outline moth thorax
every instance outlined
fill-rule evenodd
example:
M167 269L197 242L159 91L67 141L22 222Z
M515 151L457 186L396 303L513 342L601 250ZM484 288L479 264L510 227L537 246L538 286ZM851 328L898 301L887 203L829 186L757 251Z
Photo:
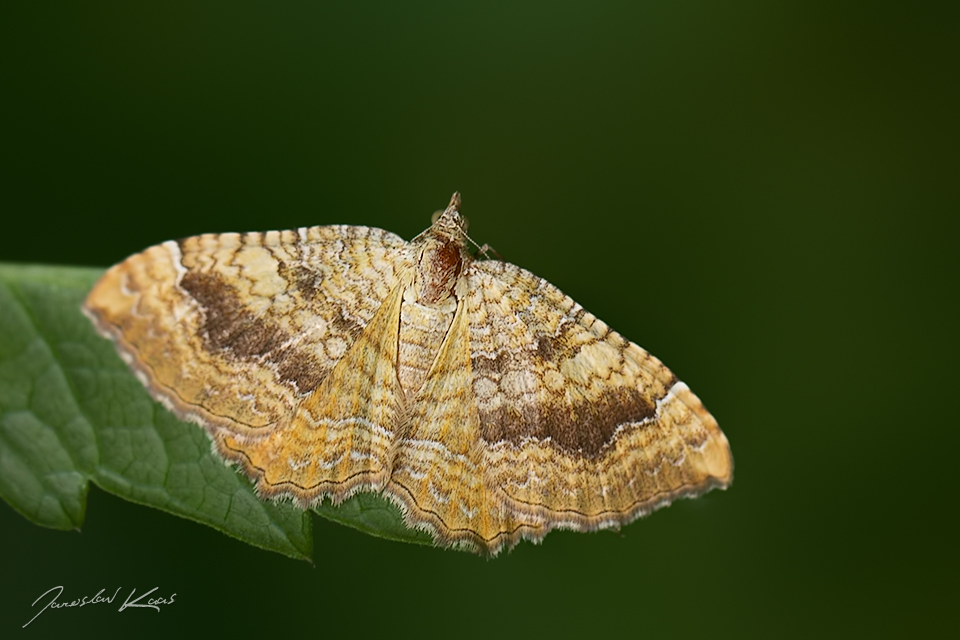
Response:
M426 239L421 250L418 261L415 285L418 303L428 306L437 306L448 300L453 294L456 283L464 265L464 255L462 242L457 239L441 236Z

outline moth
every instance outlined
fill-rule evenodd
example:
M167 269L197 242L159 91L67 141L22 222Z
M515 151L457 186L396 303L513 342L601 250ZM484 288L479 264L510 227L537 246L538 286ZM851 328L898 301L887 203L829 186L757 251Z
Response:
M470 250L459 194L427 229L409 243L391 232L363 226L320 226L286 231L208 234L155 245L110 268L89 293L84 310L102 334L109 337L152 395L181 419L198 423L209 433L215 453L247 474L263 498L291 499L305 509L329 496L335 504L360 491L378 492L399 506L407 526L428 531L437 543L493 555L525 538L538 543L553 528L586 531L619 527L681 497L691 497L732 483L733 460L728 441L700 400L657 359L613 330L545 280L517 266L495 259L476 259Z

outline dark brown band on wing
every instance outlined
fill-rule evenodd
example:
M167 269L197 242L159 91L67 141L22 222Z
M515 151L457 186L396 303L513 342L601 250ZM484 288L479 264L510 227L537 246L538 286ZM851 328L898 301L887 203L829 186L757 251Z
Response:
M594 458L611 442L617 429L625 424L642 422L656 415L655 405L637 390L626 388L615 388L603 392L599 397L576 404L564 402L521 407L501 405L494 410L480 410L481 438L488 444L504 441L517 446L526 438L534 438L540 441L549 441L567 454Z
M501 403L494 406L478 403L482 439L489 444L505 441L518 446L527 437L549 442L568 454L595 458L613 439L614 434L621 425L642 422L656 416L656 401L635 388L625 387L607 387L597 394L576 401L558 392L554 398L540 396L534 401L519 399L514 403ZM477 356L470 362L475 376L483 377L499 385L504 376L527 367L522 354L501 351L495 357Z
M206 347L213 351L219 351L227 356L242 360L265 358L276 364L278 377L283 381L295 384L298 392L302 394L314 390L323 379L322 370L314 356L287 345L291 336L271 321L254 315L243 306L235 290L222 278L214 274L189 271L182 276L180 285L198 304L202 313L202 338Z

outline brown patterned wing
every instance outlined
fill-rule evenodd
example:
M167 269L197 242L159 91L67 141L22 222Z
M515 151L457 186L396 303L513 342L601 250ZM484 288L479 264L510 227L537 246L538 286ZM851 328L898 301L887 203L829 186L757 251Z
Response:
M657 359L613 331L548 282L511 264L494 261L474 262L464 313L469 319L470 366L483 458L476 463L484 470L487 509L498 516L499 536L491 539L492 530L483 535L491 551L514 544L522 537L539 540L552 528L587 530L617 527L681 497L692 497L715 487L724 488L732 481L733 460L726 437L698 399Z
M410 403L404 436L399 441L391 478L384 490L385 495L399 504L409 526L430 532L440 546L464 546L484 552L498 540L505 526L504 516L491 501L499 500L486 483L483 467L485 454L484 444L480 439L480 426L471 384L469 318L461 302L423 384Z
M261 495L271 497L292 496L301 506L309 506L328 494L336 504L360 489L379 490L389 478L396 441L402 424L404 397L396 371L398 344L397 337L403 286L396 286L356 341L315 390L301 401L292 415L258 437L222 432L216 435L218 449L229 459L239 461L249 476L257 479L257 488Z
M371 426L394 418L381 413L368 420L358 396L353 404L329 401L345 389L356 389L384 374L378 368L362 367L363 354L381 346L398 309L403 274L409 272L413 258L410 245L394 234L368 227L328 226L278 232L204 235L154 246L109 269L89 294L84 307L100 331L115 341L119 350L151 392L180 417L206 426L224 457L242 463L257 479L272 471L258 487L269 494L289 493L308 503L327 490L338 496L363 484L345 480L350 474L382 477L389 466L387 436ZM283 447L268 446L306 420L313 429ZM304 448L322 441L330 445L312 458ZM354 453L338 460L338 447L353 447ZM388 299L394 308L383 308Z

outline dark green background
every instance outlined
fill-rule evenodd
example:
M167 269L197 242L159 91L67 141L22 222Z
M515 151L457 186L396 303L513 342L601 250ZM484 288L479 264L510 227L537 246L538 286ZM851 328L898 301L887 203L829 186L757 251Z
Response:
M603 3L262 3L27 3L0 16L3 124L0 128L0 260L105 266L158 241L199 233L342 223L381 226L410 239L458 189L475 239L554 283L608 323L664 360L705 401L732 442L737 468L733 488L670 507L615 534L553 533L540 548L526 544L495 560L384 541L317 519L315 566L261 551L192 523L91 490L83 533L45 531L0 505L0 630L20 633L37 595L58 584L77 597L120 586L177 593L177 602L159 613L99 607L45 612L22 635L133 633L143 637L189 632L216 637L464 636L705 637L916 636L937 633L957 600L956 466L957 176L958 74L952 60L960 24L955 3L703 2Z

